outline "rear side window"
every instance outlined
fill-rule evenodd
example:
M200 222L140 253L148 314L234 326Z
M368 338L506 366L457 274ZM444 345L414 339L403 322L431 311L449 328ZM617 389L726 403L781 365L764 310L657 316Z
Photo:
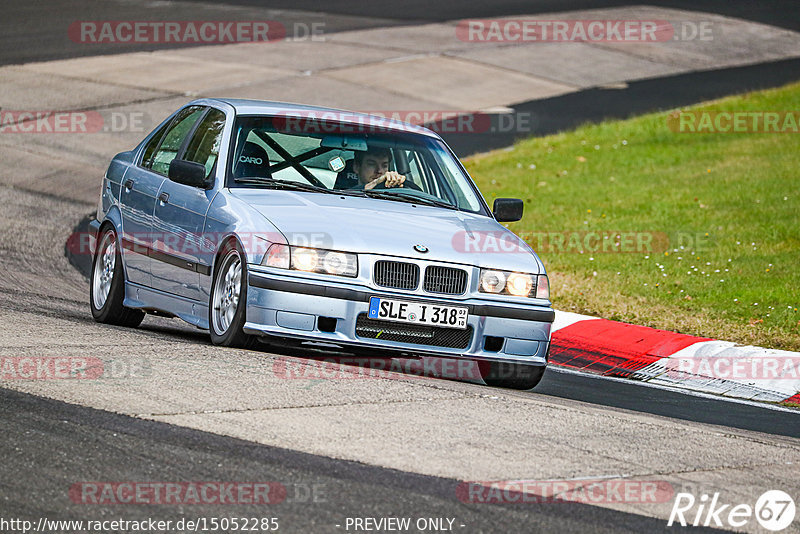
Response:
M169 127L152 159L150 167L153 171L166 176L168 173L170 163L177 155L184 142L191 131L198 118L203 114L205 108L197 106L184 109L174 118Z
M210 175L215 166L219 152L223 129L225 124L225 114L221 111L215 109L211 109L198 126L195 131L184 155L183 159L205 165L206 177Z

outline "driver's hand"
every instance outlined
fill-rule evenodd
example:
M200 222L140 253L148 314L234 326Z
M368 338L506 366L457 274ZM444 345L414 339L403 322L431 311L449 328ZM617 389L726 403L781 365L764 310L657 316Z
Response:
M383 182L385 188L402 187L406 177L394 171L388 171L378 178L368 183L364 186L364 190L370 190Z

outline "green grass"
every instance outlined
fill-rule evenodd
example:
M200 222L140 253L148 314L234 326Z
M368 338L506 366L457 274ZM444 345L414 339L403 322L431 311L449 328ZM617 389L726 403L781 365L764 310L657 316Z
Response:
M666 111L630 119L583 126L574 131L518 142L513 148L475 156L464 163L491 204L494 197L516 197L526 199L524 220L507 225L537 248L543 233L624 232L654 237L652 250L628 253L561 251L545 246L538 251L550 274L554 306L561 309L698 335L788 350L800 349L800 133L677 133L668 128ZM707 110L800 111L800 83L777 89L731 97L685 109Z

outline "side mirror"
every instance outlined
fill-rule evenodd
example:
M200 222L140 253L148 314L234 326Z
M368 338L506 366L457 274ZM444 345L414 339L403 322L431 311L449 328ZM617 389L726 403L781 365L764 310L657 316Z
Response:
M521 220L523 214L524 204L521 199L505 198L498 198L494 200L493 209L493 214L498 222L513 222Z
M183 160L173 159L170 164L168 174L168 178L175 182L194 187L206 188L207 187L205 166L199 163Z

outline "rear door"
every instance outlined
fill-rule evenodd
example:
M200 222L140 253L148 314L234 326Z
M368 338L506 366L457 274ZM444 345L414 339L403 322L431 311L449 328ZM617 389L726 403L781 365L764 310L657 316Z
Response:
M149 141L137 165L130 168L125 175L120 195L120 201L122 216L122 246L128 280L152 288L151 271L151 255L153 248L153 218L157 197L166 176L170 162L205 109L201 106L191 106L178 112L172 120L158 131Z

